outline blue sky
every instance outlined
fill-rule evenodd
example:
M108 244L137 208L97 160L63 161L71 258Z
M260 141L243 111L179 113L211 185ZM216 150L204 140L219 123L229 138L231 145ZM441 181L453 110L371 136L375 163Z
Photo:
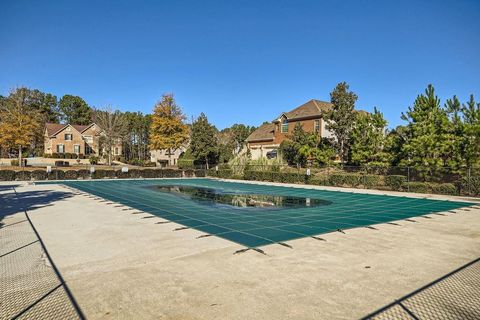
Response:
M303 1L299 0L251 1L230 0L209 1L11 1L1 0L0 8L0 94L6 95L12 87L25 86L53 93L60 97L64 94L80 95L91 105L99 107L109 105L125 110L151 112L154 103L166 92L173 92L188 116L196 116L203 111L219 129L234 123L258 125L313 98L328 101L330 92L339 81L347 81L360 98L356 107L371 111L375 105L384 113L391 127L402 123L400 116L429 83L433 83L442 100L456 93L465 102L471 92L480 100L480 1Z

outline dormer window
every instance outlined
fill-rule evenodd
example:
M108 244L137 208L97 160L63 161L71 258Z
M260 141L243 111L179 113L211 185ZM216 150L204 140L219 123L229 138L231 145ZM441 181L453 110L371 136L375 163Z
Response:
M281 133L288 133L288 120L284 118L285 119L282 119L281 129Z

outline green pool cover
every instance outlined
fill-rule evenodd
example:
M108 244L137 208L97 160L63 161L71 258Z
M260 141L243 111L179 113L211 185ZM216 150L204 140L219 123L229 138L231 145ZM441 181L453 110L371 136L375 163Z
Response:
M422 199L397 196L376 195L264 185L226 182L208 179L159 179L155 180L135 180L67 181L61 183L74 188L155 215L178 224L232 241L247 247L252 248L335 231L404 219L427 214L451 210L476 204L474 203Z

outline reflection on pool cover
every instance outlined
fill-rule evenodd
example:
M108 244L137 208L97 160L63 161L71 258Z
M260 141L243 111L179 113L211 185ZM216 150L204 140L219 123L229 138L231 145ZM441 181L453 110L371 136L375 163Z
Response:
M405 219L437 212L445 212L476 204L466 202L448 201L373 194L367 194L266 185L219 181L210 179L153 179L149 180L64 181L63 184L92 194L151 214L210 235L214 235L237 243L252 248L330 232L338 230L359 227ZM179 196L169 192L159 192L155 186L178 186L215 189L224 193L249 195L258 194L274 196L306 198L329 201L328 205L289 207L277 207L273 210L253 207L245 208L228 205L205 205L191 199L187 195Z
M224 205L246 208L248 207L265 209L286 208L313 207L323 205L328 205L333 202L320 199L314 199L307 197L291 196L285 195L253 194L247 193L226 191L221 189L179 185L167 185L165 186L155 186L154 189L163 192L171 193L175 195L193 200L201 204L213 206Z

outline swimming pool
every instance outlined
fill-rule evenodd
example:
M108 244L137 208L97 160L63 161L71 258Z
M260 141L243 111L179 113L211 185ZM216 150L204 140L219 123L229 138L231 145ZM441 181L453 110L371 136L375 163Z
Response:
M474 203L380 195L301 188L220 181L211 179L193 179L113 180L65 181L62 184L160 217L187 227L191 228L235 242L249 248L253 248L321 234L339 230L390 222L438 212L447 211L476 204Z

